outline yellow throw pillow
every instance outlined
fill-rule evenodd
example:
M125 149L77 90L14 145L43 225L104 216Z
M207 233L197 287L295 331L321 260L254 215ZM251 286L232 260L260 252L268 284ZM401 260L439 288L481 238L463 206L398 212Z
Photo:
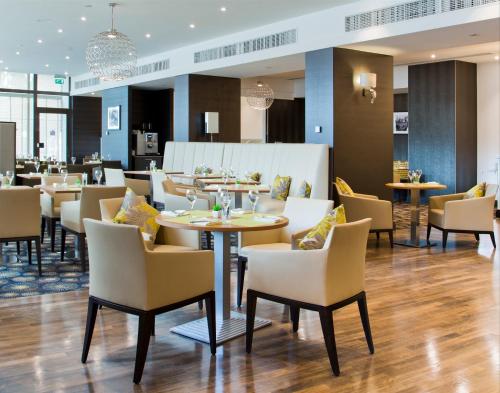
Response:
M486 183L484 182L473 187L467 191L463 198L464 199L469 199L483 197L485 196L486 188Z
M299 189L297 196L303 198L310 198L312 189L312 188L309 182L303 181Z
M342 179L338 177L336 177L336 184L342 194L353 196L354 194L354 193L350 186Z
M340 205L331 212L321 220L319 224L312 228L304 238L300 241L298 245L299 249L306 250L319 249L323 248L324 244L329 233L331 229L334 225L346 223L346 219L344 207L343 205Z
M274 180L272 189L271 196L274 199L285 201L288 197L291 183L291 176L286 176L280 177L282 176L277 175Z
M120 209L116 216L113 218L113 222L121 224L135 225L139 227L140 231L144 234L148 234L153 243L160 226L155 219L160 213L154 208L148 204L134 193L130 188L128 188Z

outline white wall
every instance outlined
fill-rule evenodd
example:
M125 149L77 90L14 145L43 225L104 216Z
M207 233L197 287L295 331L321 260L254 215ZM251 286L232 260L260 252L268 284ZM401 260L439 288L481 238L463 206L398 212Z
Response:
M497 159L500 158L500 63L497 61L486 63L479 63L477 66L477 170L478 183L483 181L496 184L498 181L497 172L500 168L497 168Z
M242 96L241 99L241 137L242 141L251 140L260 141L265 142L265 111L262 111L251 108L248 104L246 98Z
M393 69L393 88L396 89L407 89L408 87L408 65L403 65L399 66L394 66Z

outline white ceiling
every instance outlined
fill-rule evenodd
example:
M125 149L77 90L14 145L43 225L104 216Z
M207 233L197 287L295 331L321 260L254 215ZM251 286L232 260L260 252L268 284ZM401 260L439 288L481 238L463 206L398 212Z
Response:
M115 11L116 28L130 37L136 45L139 57L146 56L282 20L356 1L357 0L114 0L119 4ZM47 73L68 73L73 76L86 72L85 51L88 40L96 33L110 29L110 9L106 0L0 0L0 58L3 62L0 69L7 67L11 71ZM145 33L150 33L152 38L146 39ZM220 7L226 7L227 12L221 12ZM87 17L85 23L79 19L83 16ZM190 23L197 25L194 29L189 28ZM37 43L38 39L44 40L42 44ZM61 28L63 33L56 32Z

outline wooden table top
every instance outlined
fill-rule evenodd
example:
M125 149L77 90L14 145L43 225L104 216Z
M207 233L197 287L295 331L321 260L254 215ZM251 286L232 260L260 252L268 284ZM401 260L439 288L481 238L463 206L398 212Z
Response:
M385 183L386 187L394 189L405 189L409 190L414 189L425 190L442 189L446 189L447 187L448 186L442 184L436 183Z
M151 175L151 171L149 170L128 170L123 172L125 173L123 174L134 175L140 175L149 176ZM176 172L178 171L168 171L158 170L158 172L160 172L164 173L168 175L180 175L184 173L182 171Z
M271 191L270 187L263 185L247 185L243 184L238 186L239 185L233 184L226 185L220 184L214 184L205 187L201 191L208 192L218 192L220 187L222 187L229 192L238 193L246 193L251 190L256 190L260 193L268 193Z
M41 173L28 173L26 174L17 174L18 177L30 180L40 180L44 175ZM81 177L82 173L68 173L69 177L73 176L77 176ZM46 175L47 177L54 176L61 177L64 175L57 173L55 174L50 174Z
M221 178L216 178L212 179L200 179L198 180L208 186L209 185L215 185L224 184L224 180ZM240 184L245 185L258 185L261 183L251 179L247 180L241 179L242 180L239 180ZM234 184L236 183L236 179L229 179L226 184Z
M182 173L176 173L171 177L190 179L198 180L199 179L222 179L222 175L220 174L204 174L206 175L200 174L190 174L184 173L180 172Z
M77 193L81 193L83 187L79 186L71 185L65 186L60 185L56 186L52 185L38 185L34 188L38 188L42 191L52 196L59 194L73 193L73 194Z
M195 210L188 215L177 217L169 217L161 214L156 217L156 221L159 225L172 228L192 230L218 232L245 232L267 230L281 228L287 226L289 221L286 217L266 214L257 214L258 217L279 217L279 221L275 222L265 222L254 220L252 213L247 213L239 215L234 215L227 224L223 224L222 221L213 219L214 221L206 225L192 223L189 221L206 218L211 219L212 215L211 211Z

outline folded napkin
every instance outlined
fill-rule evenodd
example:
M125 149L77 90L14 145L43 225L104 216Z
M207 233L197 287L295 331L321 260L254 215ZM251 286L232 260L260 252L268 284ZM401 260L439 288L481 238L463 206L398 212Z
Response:
M232 209L231 211L231 215L242 215L250 212L242 208L235 208L237 209Z
M279 221L280 221L280 217L274 216L258 216L254 217L255 222L256 221L266 223L275 223Z
M186 215L188 213L184 210L178 210L172 211L168 210L166 211L161 211L161 215L163 216L170 217L178 217Z
M426 182L426 184L438 184L438 182L434 181L428 181L430 182Z
M195 219L190 221L189 223L194 225L207 226L216 225L220 225L222 222L219 220L212 219L208 218L198 218L200 219Z

